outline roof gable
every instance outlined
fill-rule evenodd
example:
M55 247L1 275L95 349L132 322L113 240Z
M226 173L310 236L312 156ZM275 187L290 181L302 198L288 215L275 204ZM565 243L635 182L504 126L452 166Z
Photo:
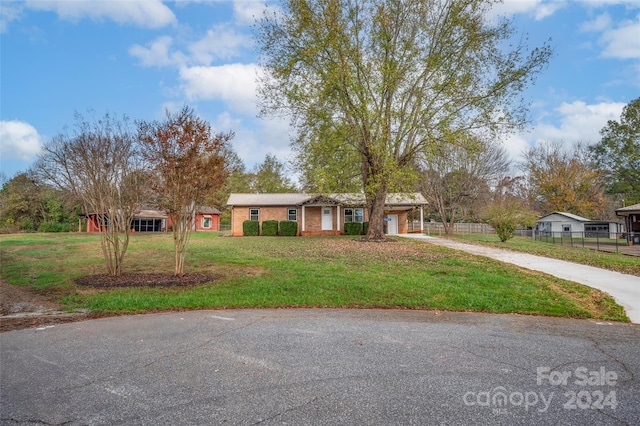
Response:
M538 220L541 221L545 218L546 218L553 215L559 215L564 216L573 220L580 222L587 222L591 220L577 215L566 212L553 212L546 215L540 217Z

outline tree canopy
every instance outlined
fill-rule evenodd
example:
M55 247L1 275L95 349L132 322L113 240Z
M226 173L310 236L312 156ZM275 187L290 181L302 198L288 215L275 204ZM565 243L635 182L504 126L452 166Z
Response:
M606 202L604 196L602 173L590 160L586 148L581 144L572 149L566 150L561 141L548 141L528 150L525 154L525 161L522 166L527 178L528 185L536 198L536 209L542 213L549 213L555 211L567 212L593 219L606 217L605 208Z
M285 165L281 162L273 155L267 154L263 162L255 166L254 170L250 177L250 191L258 193L288 193L295 192L296 189L290 178L286 176L286 170Z
M70 193L81 202L85 214L91 214L97 220L101 238L101 246L109 274L118 276L121 272L128 245L130 225L135 212L144 196L144 175L139 173L140 166L136 140L127 116L121 118L108 114L99 119L94 118L86 119L80 114L76 114L76 123L71 133L61 133L45 144L35 167L42 181L50 183Z
M141 152L150 173L149 185L156 194L156 204L160 207L166 209L171 220L174 244L175 275L183 275L185 254L197 207L205 200L206 196L221 188L229 172L225 155L228 151L226 147L229 140L233 137L233 133L219 133L213 136L210 124L196 115L193 109L185 106L181 111L174 113L167 111L165 121L140 122L138 126L138 138L143 146Z
M298 160L318 167L317 153L334 153L346 162L334 161L327 173L346 169L357 172L370 209L368 238L383 238L384 204L388 190L404 190L411 181L415 156L427 147L472 131L503 132L524 125L527 110L519 94L545 66L552 52L546 45L529 51L524 41L506 44L514 34L512 25L506 20L492 21L487 15L495 1L488 0L284 0L280 11L265 15L257 24L256 39L265 73L260 82L263 113L284 113L290 115L299 135L293 144L300 154Z
M590 151L597 166L604 169L607 186L607 193L615 194L625 199L626 204L640 203L640 97L631 102L624 108L619 121L610 120L601 131L602 138L600 142L590 147Z

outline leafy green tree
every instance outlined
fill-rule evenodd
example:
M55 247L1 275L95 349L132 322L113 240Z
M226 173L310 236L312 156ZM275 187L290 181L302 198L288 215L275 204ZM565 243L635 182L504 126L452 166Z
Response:
M74 206L64 192L56 189L40 180L38 174L31 170L25 173L19 173L3 185L0 191L0 226L7 231L15 231L19 230L31 231L40 229L42 224L65 225L65 228L70 228L76 216Z
M589 147L593 159L597 166L604 170L608 193L617 195L625 200L627 205L640 203L640 97L631 102L624 108L619 121L610 120L601 131L602 138L600 142Z
M290 178L286 176L286 170L284 164L279 161L274 155L267 154L263 163L256 165L251 176L251 192L262 193L288 193L295 192L296 189Z
M299 161L309 161L317 166L318 161L313 158L324 146L329 154L338 146L345 161L358 161L348 165L349 171L358 170L370 213L369 239L382 239L385 201L388 192L406 189L415 177L413 170L414 160L420 151L445 139L448 133L465 134L472 130L493 132L508 131L522 126L526 120L526 107L519 94L546 65L552 53L547 45L529 51L524 42L513 41L513 27L507 20L490 20L487 15L496 2L492 0L283 0L280 10L272 14L266 13L257 25L256 40L265 74L259 83L264 113L284 113L290 115L299 135L294 144Z
M247 172L244 164L231 145L227 145L224 150L223 155L226 159L227 163L227 168L229 173L222 186L205 197L204 205L213 206L219 209L221 213L221 224L230 224L231 218L231 208L225 205L231 193L244 193L251 192L251 184L252 176Z

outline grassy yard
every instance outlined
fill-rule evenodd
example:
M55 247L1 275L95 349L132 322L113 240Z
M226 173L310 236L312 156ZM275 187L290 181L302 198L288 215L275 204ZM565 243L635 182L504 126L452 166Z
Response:
M213 282L195 287L96 289L79 286L73 281L82 276L105 273L98 237L85 234L25 234L0 236L1 277L7 282L56 295L68 309L87 308L96 312L119 313L147 312L161 310L217 308L294 307L396 308L528 314L627 321L622 308L600 291L484 258L457 252L446 248L404 239L387 243L362 243L347 237L314 238L308 237L255 237L233 238L200 233L193 236L187 258L186 272L211 272L216 278ZM137 234L132 237L124 272L173 272L171 235L147 235Z
M629 256L624 254L599 251L586 248L549 243L542 241L536 241L529 237L516 237L504 243L500 242L499 238L494 234L459 234L449 237L472 243L507 249L583 264L633 275L640 276L640 257Z

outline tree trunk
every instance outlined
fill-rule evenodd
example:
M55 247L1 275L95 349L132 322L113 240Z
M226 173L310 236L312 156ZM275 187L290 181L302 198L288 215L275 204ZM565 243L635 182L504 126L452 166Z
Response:
M366 238L368 240L380 240L385 239L384 228L384 213L387 191L386 185L375 192L375 198L370 201L371 209L370 208L369 226Z

